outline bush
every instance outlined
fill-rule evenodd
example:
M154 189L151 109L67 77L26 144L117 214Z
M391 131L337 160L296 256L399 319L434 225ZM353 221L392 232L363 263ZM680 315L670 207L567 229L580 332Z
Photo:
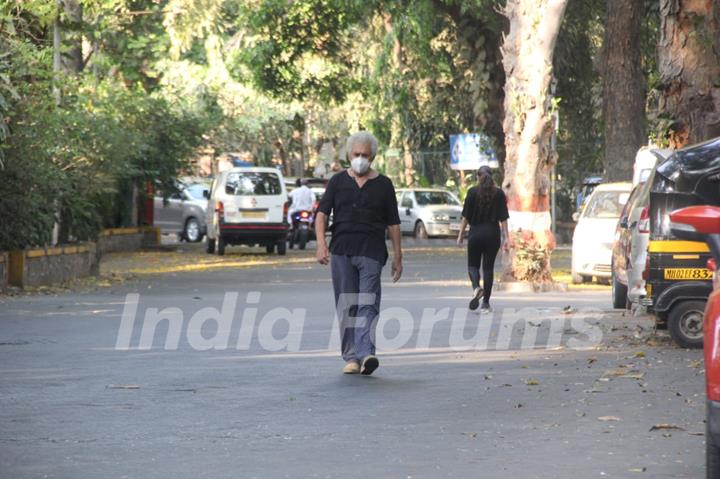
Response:
M136 186L142 191L148 181L167 187L172 184L201 140L204 128L202 119L172 108L164 99L147 94L143 89L130 89L121 84L102 82L97 85L64 86L62 107L56 106L46 91L29 88L11 112L8 138L2 148L5 157L0 168L0 250L46 245L50 242L53 223L59 222L60 242L93 239L102 226L120 226L129 220L129 192Z

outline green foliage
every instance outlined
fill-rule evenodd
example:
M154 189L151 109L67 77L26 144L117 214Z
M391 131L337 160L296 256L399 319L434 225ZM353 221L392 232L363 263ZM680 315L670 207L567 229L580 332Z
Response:
M246 4L245 17L248 21L249 33L239 59L249 67L255 84L262 90L278 98L286 100L302 100L308 98L316 98L327 102L342 101L354 85L350 72L352 67L349 54L351 47L347 34L352 22L358 17L365 2L342 0L311 0L292 2L281 0L265 0Z
M557 104L560 121L560 128L557 139L557 148L559 157L557 172L560 179L557 183L559 214L560 218L569 220L574 208L574 195L583 178L593 173L602 174L603 138L601 85L593 62L599 53L602 43L605 2L590 0L577 0L569 3L561 29L554 55L554 74L557 79L556 97L562 100Z
M70 76L52 70L51 53L47 40L49 21L58 13L52 9L45 10L42 2L28 2L2 10L0 38L0 104L3 119L0 171L0 250L46 245L50 242L53 225L59 225L59 241L83 240L93 238L101 227L125 225L130 215L128 207L133 197L126 193L136 187L142 191L148 182L171 186L177 174L187 166L188 159L211 124L207 117L186 111L180 102L172 104L160 94L147 92L142 83L126 83L113 77L100 78L97 70ZM87 16L106 12L100 7L118 5L119 0L103 2L83 2ZM113 53L109 48L104 61Z

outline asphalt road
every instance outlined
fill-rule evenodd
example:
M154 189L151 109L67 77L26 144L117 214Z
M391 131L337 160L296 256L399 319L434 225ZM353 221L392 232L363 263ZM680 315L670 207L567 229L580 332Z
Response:
M386 271L382 307L408 317L383 323L386 351L380 351L381 368L371 377L341 375L342 363L335 348L329 270L313 263L309 252L295 252L266 264L246 264L247 249L229 248L227 260L243 266L174 269L87 291L5 298L0 303L0 478L313 478L482 478L702 477L704 473L704 401L701 353L676 348L644 318L634 318L609 310L609 288L538 294L496 293L493 317L465 313L469 293L462 253L428 243L407 249L404 278L393 286ZM205 307L221 309L226 293L238 293L225 350L198 350L203 338L218 338L215 321L197 325ZM176 349L168 321L160 322L149 350L138 350L143 328L154 309L177 308L182 317ZM127 295L137 293L139 300L130 335L118 337ZM562 321L559 345L547 339L554 319ZM467 340L487 326L487 348ZM536 329L538 337L530 349L521 347L525 333ZM289 323L280 308L301 310ZM423 323L426 308L441 319ZM579 317L591 330L578 329L571 319ZM242 327L257 318L251 335Z

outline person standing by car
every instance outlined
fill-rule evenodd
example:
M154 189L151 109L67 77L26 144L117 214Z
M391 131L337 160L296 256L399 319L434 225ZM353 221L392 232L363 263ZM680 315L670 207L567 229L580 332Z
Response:
M340 321L342 356L345 363L343 373L370 375L380 364L375 354L374 333L379 312L381 295L381 272L388 258L385 235L387 229L393 244L392 276L393 282L399 281L402 273L402 261L400 223L394 187L391 180L370 168L377 152L377 140L372 134L362 131L349 136L345 149L352 168L336 174L332 177L320 202L316 223L317 241L316 257L319 263L325 265L330 263L337 315ZM332 238L329 249L325 239L326 218L333 212Z
M288 194L291 201L288 212L288 223L292 225L293 221L293 216L296 212L303 211L312 211L315 198L314 194L308 186L308 183L307 179L296 179L296 188Z
M481 313L488 313L492 311L489 303L494 279L494 264L501 245L502 238L504 237L503 249L506 250L512 246L507 224L509 216L506 197L503 191L495 185L490 167L482 166L477 173L478 184L469 190L465 199L459 233L457 239L458 246L463 244L465 227L469 224L470 228L467 247L468 261L468 272L473 290L473 295L469 305L469 310L477 310L482 295ZM480 269L482 265L483 287L480 286Z

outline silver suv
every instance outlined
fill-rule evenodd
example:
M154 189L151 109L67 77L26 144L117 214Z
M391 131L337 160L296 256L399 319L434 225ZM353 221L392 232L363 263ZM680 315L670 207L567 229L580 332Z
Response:
M205 214L208 199L204 196L209 189L208 185L197 183L188 184L178 183L178 192L172 194L165 200L160 193L154 196L154 225L160 228L162 234L178 234L180 238L190 242L200 242L206 233Z

